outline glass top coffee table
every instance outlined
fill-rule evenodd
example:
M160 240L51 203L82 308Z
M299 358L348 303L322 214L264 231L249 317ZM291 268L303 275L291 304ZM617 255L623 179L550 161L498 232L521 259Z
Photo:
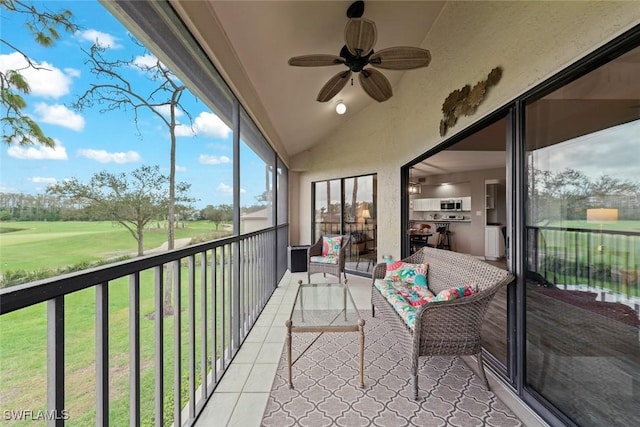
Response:
M303 332L315 333L336 332L359 332L360 350L359 361L360 387L364 387L363 375L364 353L364 326L365 322L360 315L345 280L343 284L335 283L303 284L302 280L298 282L298 290L290 317L285 323L287 330L286 340L288 361L289 387L293 389L292 374L292 333Z

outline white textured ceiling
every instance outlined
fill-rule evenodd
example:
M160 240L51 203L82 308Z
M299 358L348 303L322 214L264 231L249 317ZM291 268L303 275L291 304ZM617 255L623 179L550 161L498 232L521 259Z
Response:
M194 2L181 2L189 14L213 12L223 30L235 58L240 64L249 82L242 83L239 74L227 76L237 87L244 85L241 91L253 90L259 100L264 117L256 117L261 121L268 120L279 141L275 145L281 144L289 157L310 148L348 120L354 114L375 101L368 97L359 86L357 76L331 101L322 104L316 101L317 93L330 77L347 68L342 65L323 67L291 67L287 62L290 57L307 54L321 53L338 55L344 43L344 28L348 20L346 11L352 1L300 1L212 1L195 7ZM378 37L374 50L395 46L420 46L445 3L438 1L366 1L363 17L374 21L377 27ZM429 67L415 70L405 71L381 70L394 87L405 73L429 73ZM216 45L226 41L213 39L200 27L200 35L216 54ZM341 117L335 113L335 103L340 99L347 103L347 113Z

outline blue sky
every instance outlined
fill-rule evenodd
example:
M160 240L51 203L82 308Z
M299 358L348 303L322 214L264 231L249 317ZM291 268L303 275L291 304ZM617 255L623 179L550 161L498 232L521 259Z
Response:
M14 13L3 13L1 17L2 37L16 45L44 70L27 69L22 72L31 87L31 94L25 97L28 105L25 111L39 123L46 135L57 141L55 149L35 145L26 147L2 145L0 155L0 191L33 194L43 194L49 184L58 183L69 177L76 177L82 182L87 182L94 173L104 170L114 173L129 172L143 165L158 165L164 174L169 175L170 143L168 128L158 117L147 111L139 115L137 130L132 111L119 110L100 113L97 108L74 111L70 104L97 79L85 65L86 55L81 49L89 50L96 40L104 47L109 58L140 62L155 61L153 56L132 43L129 32L96 1L60 1L33 2L54 12L67 8L74 14L73 21L82 28L73 35L60 30L61 38L54 47L45 48L35 43L21 16ZM177 181L191 183L191 195L199 200L194 205L200 209L209 204L232 204L232 134L229 128L199 100L189 93L183 96L182 103L193 118L193 127L188 126L189 120L186 114L179 115L178 120L183 125L177 131ZM243 145L241 152L241 205L252 205L264 190L264 164L257 155ZM0 70L15 69L25 64L21 54L10 51L3 44L0 53ZM126 74L140 93L147 93L153 85L140 70L132 69Z

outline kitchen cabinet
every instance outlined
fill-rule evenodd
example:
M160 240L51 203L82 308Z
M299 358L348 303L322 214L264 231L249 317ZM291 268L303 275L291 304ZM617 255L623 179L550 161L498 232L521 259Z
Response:
M502 226L494 226L487 225L485 228L485 259L490 260L497 260L503 257L505 252L504 239L502 232Z
M462 202L462 211L471 211L471 198L470 196L468 197L463 197L461 198Z
M430 198L423 198L419 199L413 199L413 210L416 211L432 211L430 212L440 211L440 199Z
M414 199L413 202L413 210L416 211L425 211L426 209L426 200L428 199Z

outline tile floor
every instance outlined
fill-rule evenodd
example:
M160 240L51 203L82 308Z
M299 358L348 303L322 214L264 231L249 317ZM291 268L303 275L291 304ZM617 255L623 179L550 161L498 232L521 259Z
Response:
M247 427L260 426L261 421L278 364L284 346L286 331L285 322L289 317L296 293L298 280L307 281L306 273L293 273L287 272L219 384L195 425L197 427L207 427L228 426ZM527 408L520 404L512 393L503 387L488 370L487 374L492 389L514 412L527 427L541 427L547 425ZM358 308L364 310L370 310L371 279L357 276L347 275L350 290ZM476 366L475 360L469 360L470 367L475 370ZM323 280L322 276L315 274L314 280Z

